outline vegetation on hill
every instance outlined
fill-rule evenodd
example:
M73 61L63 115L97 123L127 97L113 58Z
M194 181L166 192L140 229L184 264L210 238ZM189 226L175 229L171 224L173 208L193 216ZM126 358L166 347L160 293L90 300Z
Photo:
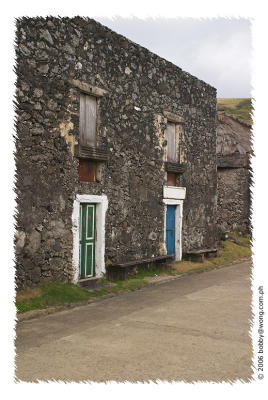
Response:
M240 120L249 124L252 124L252 119L251 115L252 111L252 102L251 98L218 98L217 101L217 109L220 111L225 111L227 115L228 114L236 118L240 119Z

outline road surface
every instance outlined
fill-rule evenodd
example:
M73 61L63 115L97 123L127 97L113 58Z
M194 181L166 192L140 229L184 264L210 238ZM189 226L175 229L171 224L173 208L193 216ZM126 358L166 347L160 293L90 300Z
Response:
M251 314L250 261L199 274L192 274L160 285L152 286L132 292L125 292L115 297L101 300L88 305L56 313L37 319L19 322L17 326L17 364L16 378L23 381L50 380L77 381L85 380L99 382L113 380L120 382L127 381L171 380L192 382L197 381L233 381L239 379L248 381L252 375L251 367L252 347L249 332Z

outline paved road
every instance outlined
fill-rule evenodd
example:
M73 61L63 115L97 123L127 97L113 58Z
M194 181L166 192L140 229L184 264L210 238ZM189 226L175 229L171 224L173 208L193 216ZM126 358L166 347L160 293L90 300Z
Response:
M19 322L17 329L17 378L24 381L50 380L78 381L82 380L101 381L113 380L120 381L176 380L193 381L199 380L222 381L241 379L248 380L251 375L251 363L252 349L249 334L249 326L251 294L250 285L250 262L244 262L239 264L200 274L194 274L163 284L146 288L133 292L126 292L114 297L74 309L54 314L38 319Z

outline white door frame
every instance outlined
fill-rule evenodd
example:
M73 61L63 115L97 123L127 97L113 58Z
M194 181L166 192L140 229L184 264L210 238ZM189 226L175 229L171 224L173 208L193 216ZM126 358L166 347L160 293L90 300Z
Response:
M183 200L169 199L163 199L163 203L165 204L164 223L164 243L166 243L166 221L167 205L174 205L176 206L175 211L175 261L180 261L182 258L182 228L183 206Z
M95 277L102 277L105 273L105 217L108 206L108 200L106 195L96 196L98 195L92 195L85 194L81 195L77 195L73 205L72 221L73 241L73 258L72 262L73 266L73 283L77 283L79 279L79 221L80 203L89 203L96 204L96 226L95 249Z

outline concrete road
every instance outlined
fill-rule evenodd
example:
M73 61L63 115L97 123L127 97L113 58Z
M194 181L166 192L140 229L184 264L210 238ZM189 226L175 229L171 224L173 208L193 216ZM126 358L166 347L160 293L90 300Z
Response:
M134 292L126 292L112 298L102 300L89 305L54 314L38 319L19 322L17 326L17 378L24 381L48 380L79 381L83 380L100 381L145 381L158 379L172 381L223 381L241 379L247 381L251 376L251 365L252 349L249 331L251 314L250 263L245 262L200 274L193 274L160 285L148 287Z

